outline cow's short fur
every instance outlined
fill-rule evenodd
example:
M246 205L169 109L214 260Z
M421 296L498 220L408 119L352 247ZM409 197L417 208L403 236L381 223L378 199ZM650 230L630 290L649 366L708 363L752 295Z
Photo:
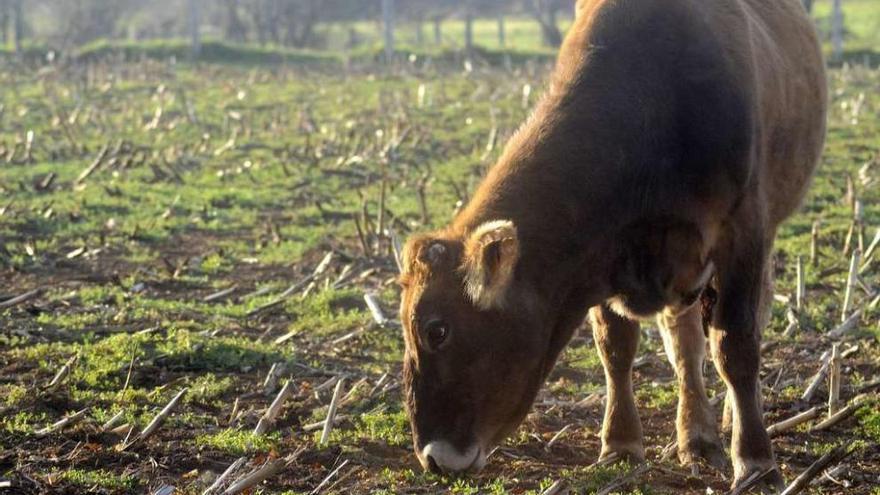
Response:
M597 347L605 367L608 392L601 455L644 456L641 428L633 395L631 370L639 335L636 319L657 314L667 352L680 384L677 427L679 459L686 463L702 457L718 464L725 463L714 414L706 399L701 370L705 352L704 316L712 358L726 384L732 410L732 457L735 482L776 464L763 423L758 376L760 332L770 295L768 258L778 225L801 203L823 146L826 99L825 73L814 29L798 0L581 0L547 92L531 117L512 138L468 205L446 229L411 239L405 249L401 312L405 340L404 381L416 452L426 468L456 470L481 467L489 450L519 425L560 352L589 311ZM707 284L717 300L701 316L699 296Z

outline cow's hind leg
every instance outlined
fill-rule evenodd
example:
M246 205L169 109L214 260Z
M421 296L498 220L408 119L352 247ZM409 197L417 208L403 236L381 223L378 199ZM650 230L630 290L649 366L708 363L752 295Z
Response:
M591 309L590 314L595 342L604 367L607 389L606 406L601 438L602 442L600 461L614 455L633 461L640 462L644 460L644 451L642 429L635 402L632 380L632 366L638 346L639 336L639 323L620 316L603 304Z
M701 458L720 469L727 466L727 458L718 433L715 414L708 401L703 380L703 365L706 353L706 342L700 305L695 304L685 309L677 308L668 308L657 317L667 356L675 371L678 383L679 393L676 427L679 461L686 466L692 464Z
M732 434L730 454L733 462L735 486L756 472L768 472L762 479L765 484L780 488L783 480L776 465L770 441L763 422L761 392L759 377L760 355L760 337L763 307L770 295L767 290L769 275L765 269L769 244L752 222L749 232L740 232L730 243L729 249L719 267L716 280L719 299L714 309L710 331L710 345L714 362L727 387L727 393L732 405Z

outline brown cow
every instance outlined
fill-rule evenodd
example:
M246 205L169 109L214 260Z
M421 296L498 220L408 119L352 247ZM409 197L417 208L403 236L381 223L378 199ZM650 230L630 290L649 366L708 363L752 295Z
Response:
M532 116L514 136L469 203L447 228L411 239L405 248L401 314L406 345L404 363L405 396L417 456L427 470L456 472L481 469L489 451L519 426L563 347L589 311L597 347L605 368L607 391L601 458L616 454L640 461L645 456L630 372L639 337L637 318L658 315L666 351L675 369L680 389L677 423L679 458L688 464L701 457L717 464L726 462L715 419L707 400L701 370L705 352L703 318L697 300L707 284L718 301L706 316L711 353L731 402L734 483L776 465L763 422L758 372L760 334L771 292L768 262L777 226L799 206L818 161L825 131L826 85L822 58L813 25L798 0L580 0L576 20L564 42L548 90ZM775 470L764 479L778 486L782 476Z

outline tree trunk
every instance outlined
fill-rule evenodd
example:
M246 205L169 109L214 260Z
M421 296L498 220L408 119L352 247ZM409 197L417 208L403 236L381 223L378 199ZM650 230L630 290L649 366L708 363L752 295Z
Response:
M505 19L503 14L499 14L497 19L498 33L498 38L499 46L502 48L506 47L506 34Z
M197 59L201 51L200 22L200 0L188 0L188 27L191 39L191 55L193 59Z
M382 0L383 29L384 33L384 38L385 60L389 63L393 60L394 52L394 0Z
M442 19L439 15L433 19L433 25L434 41L437 46L440 46L442 43Z
M225 35L227 39L237 42L245 42L247 38L247 29L240 19L238 10L239 4L239 0L226 0L227 12L227 22L225 30Z
M471 54L473 50L473 12L470 5L469 1L466 6L465 19L465 28L464 32L465 40L465 50L467 54Z
M525 6L527 10L539 24L541 28L542 37L545 44L552 47L560 47L562 40L562 35L556 23L556 8L551 1L545 0L525 0Z
M9 0L0 0L0 47L6 47L8 43L10 15L9 10Z
M14 9L13 13L14 19L13 23L14 25L14 49L17 54L21 51L21 46L24 36L24 25L23 4L23 0L14 0Z
M842 4L842 0L833 0L832 15L832 32L831 36L832 42L832 60L839 61L842 59L843 51L843 28L844 24L843 19Z

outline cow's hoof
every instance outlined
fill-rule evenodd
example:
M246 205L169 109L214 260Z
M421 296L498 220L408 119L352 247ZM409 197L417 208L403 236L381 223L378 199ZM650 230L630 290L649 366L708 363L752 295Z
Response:
M603 448L598 460L595 465L600 466L610 465L620 461L625 461L631 464L639 464L645 461L645 457L644 448L640 445L621 445L612 447L610 446Z
M735 491L740 490L745 493L750 491L764 493L780 493L785 487L784 480L781 473L773 461L757 463L749 469L744 470L735 477L731 489Z
M713 440L702 438L691 438L684 447L679 447L678 452L678 456L680 463L684 466L689 466L697 463L701 460L721 471L728 469L730 463L721 443L717 437Z

